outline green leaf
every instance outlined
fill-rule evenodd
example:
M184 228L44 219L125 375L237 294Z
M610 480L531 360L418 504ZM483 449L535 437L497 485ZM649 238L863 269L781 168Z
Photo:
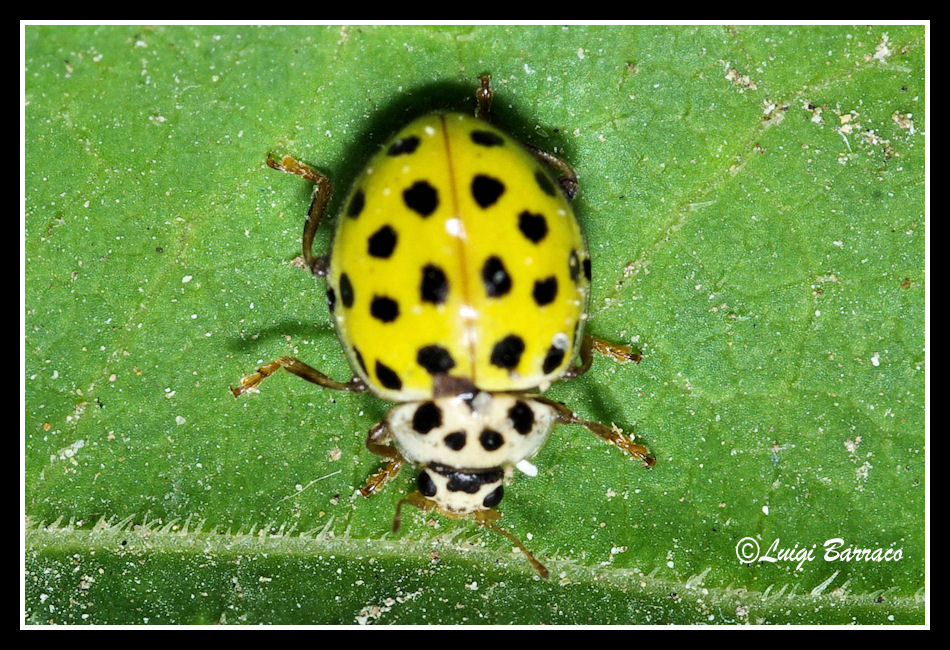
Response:
M25 64L26 612L29 623L624 624L706 623L924 623L924 255L924 26L860 27L93 27L27 26ZM311 189L302 179L265 168L268 152L293 154L331 176L337 190L331 213L367 155L408 118L435 107L472 111L478 73L493 77L495 121L527 142L560 153L577 168L582 188L575 205L591 245L594 279L589 332L643 351L639 366L597 357L590 373L548 391L582 416L632 431L658 458L650 471L577 426L559 427L535 461L538 477L515 476L502 506L503 522L552 572L544 582L507 539L466 521L407 511L398 535L390 532L396 504L414 485L408 470L370 500L354 493L381 464L364 446L365 433L390 407L372 396L333 393L281 373L236 401L227 389L260 364L291 353L339 380L351 376L328 317L322 285L294 264ZM889 551L888 558L825 559L824 543L836 537L848 548ZM740 563L747 539L787 549L779 562ZM322 227L315 248L326 249L330 228Z

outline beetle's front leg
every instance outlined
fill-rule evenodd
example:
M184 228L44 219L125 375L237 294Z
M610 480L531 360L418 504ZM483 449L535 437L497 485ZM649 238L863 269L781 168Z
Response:
M604 441L614 445L625 451L633 457L643 462L647 468L653 467L655 459L650 453L648 447L635 443L620 432L597 422L590 421L580 418L569 408L563 403L541 396L533 396L534 400L545 404L552 408L558 421L567 424L580 424Z
M360 490L361 496L368 497L378 492L391 480L397 475L406 461L396 448L391 446L392 434L387 421L383 420L372 427L367 435L366 446L370 451L389 460L387 465L369 477L366 483Z

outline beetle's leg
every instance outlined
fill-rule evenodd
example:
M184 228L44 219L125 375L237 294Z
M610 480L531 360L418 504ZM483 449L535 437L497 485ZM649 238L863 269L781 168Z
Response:
M368 497L379 491L392 479L397 475L406 461L396 448L392 447L389 443L393 438L386 419L370 429L365 444L370 451L389 460L386 466L370 476L366 483L360 490L362 496Z
M552 167L559 173L558 182L566 197L570 200L574 198L579 189L579 185L576 172L568 163L556 155L543 149L531 145L523 144L524 147L536 158Z
M323 256L313 256L312 246L316 231L325 212L331 194L332 188L330 180L311 167L289 156L285 156L278 160L274 154L269 154L266 161L267 165L278 170L298 175L314 183L312 201L305 224L302 240L302 248L304 260L308 268L316 275L322 277L326 275L327 269L327 258Z
M487 122L491 122L491 107L493 92L490 85L491 75L483 75L479 76L480 86L476 91L477 107L476 117Z
M244 377L238 387L230 389L235 397L254 389L266 378L282 368L310 382L326 388L354 392L363 392L367 390L367 385L358 377L354 377L348 382L340 382L332 379L298 359L293 357L282 357L258 368L256 372Z
M414 491L398 502L394 518L392 530L394 533L398 531L401 525L401 510L403 505L407 504L425 511L433 510L437 507L435 502L425 497L418 491Z
M642 354L632 351L630 346L613 344L597 338L585 336L585 338L590 338L592 349L599 353L611 356L617 361L624 363L631 361L639 364L642 359Z
M482 510L472 513L477 524L490 529L504 536L517 546L523 553L542 578L548 579L549 573L545 566L541 564L517 537L494 523L502 515L494 510ZM403 505L410 505L424 511L438 510L437 503L423 496L419 491L414 491L398 502L392 529L394 533L399 530L401 523L401 510ZM449 513L442 513L448 516L459 516Z
M580 364L570 368L564 373L563 378L568 379L577 377L587 372L592 364L594 351L612 356L616 360L622 362L632 361L638 363L643 359L640 353L632 352L629 346L612 344L585 334L580 347Z
M520 540L508 531L495 524L494 521L500 518L500 514L494 510L482 510L474 512L474 516L476 523L492 530L506 537L520 549L542 578L549 579L549 573L545 566L541 564Z
M588 335L584 335L582 339L580 351L580 364L567 369L563 376L564 379L571 379L584 374L590 369L593 359L592 348L593 342L593 338Z
M569 200L574 198L579 188L576 173L568 163L554 154L534 146L521 143L525 148L536 158L554 168L559 174L558 181L564 193ZM490 83L491 75L480 75L480 85L476 92L477 106L476 117L487 122L491 122L491 108L493 93Z
M541 396L533 396L532 399L545 404L552 408L559 422L567 424L578 424L583 426L603 440L618 447L643 462L646 467L652 467L655 463L655 459L650 453L647 447L633 442L620 432L597 422L590 421L579 418L575 413L564 404Z

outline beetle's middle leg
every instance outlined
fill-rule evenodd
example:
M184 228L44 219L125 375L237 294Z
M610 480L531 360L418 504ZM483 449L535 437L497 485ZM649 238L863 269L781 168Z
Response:
M587 372L593 363L593 351L610 356L621 363L632 361L639 364L642 359L642 354L632 351L629 346L612 344L597 338L585 334L582 341L580 351L580 363L569 368L562 376L566 379L575 378Z
M238 387L230 389L233 395L237 397L254 389L265 379L281 368L310 382L326 388L351 392L363 392L367 390L367 386L361 378L354 376L349 382L340 382L332 379L314 368L294 357L283 357L259 367L257 371L244 377Z

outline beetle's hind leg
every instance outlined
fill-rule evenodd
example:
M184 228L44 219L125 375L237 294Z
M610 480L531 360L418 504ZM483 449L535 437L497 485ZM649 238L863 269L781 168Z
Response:
M521 143L534 157L553 168L559 173L558 182L563 192L569 200L573 199L579 188L577 174L571 166L557 155L535 146ZM491 75L479 75L480 85L476 92L477 106L476 117L486 122L491 122L491 108L493 93L490 82Z
M476 91L477 108L476 113L476 117L487 122L491 122L491 107L493 92L490 82L491 80L491 75L479 75L480 86Z
M329 179L308 165L289 156L285 156L279 159L273 154L269 154L266 161L267 165L274 169L298 175L310 181L314 184L311 206L308 212L302 239L302 250L305 263L314 275L323 277L327 274L328 265L326 256L314 256L312 246L315 235L327 207L332 190L332 186Z
M522 144L534 157L548 165L558 172L558 182L567 199L572 200L576 195L579 189L579 184L577 174L571 165L555 154L548 151L532 145Z

